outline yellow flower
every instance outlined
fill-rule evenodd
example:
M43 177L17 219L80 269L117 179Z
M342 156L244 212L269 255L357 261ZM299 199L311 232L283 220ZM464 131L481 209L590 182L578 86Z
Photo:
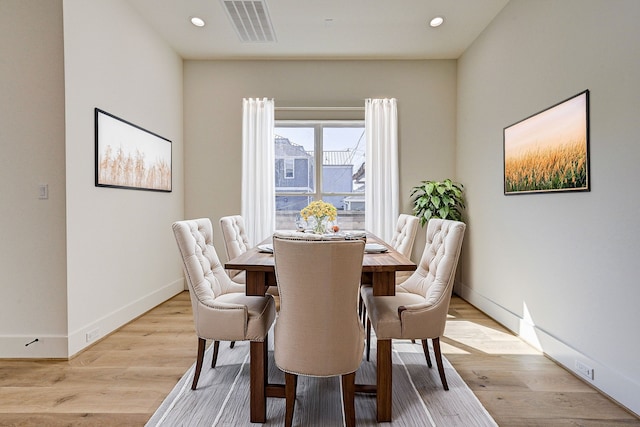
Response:
M312 216L319 220L326 217L328 220L333 221L337 218L337 209L331 204L320 200L312 202L306 207L301 210L300 213L302 217L305 221Z

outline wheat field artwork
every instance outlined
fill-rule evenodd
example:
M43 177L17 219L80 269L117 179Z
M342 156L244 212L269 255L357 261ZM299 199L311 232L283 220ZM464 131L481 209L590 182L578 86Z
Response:
M535 115L504 129L504 194L556 191L589 190L588 149L588 90Z
M171 145L171 141L165 139L100 110L96 109L96 186L116 187L168 192L172 190Z

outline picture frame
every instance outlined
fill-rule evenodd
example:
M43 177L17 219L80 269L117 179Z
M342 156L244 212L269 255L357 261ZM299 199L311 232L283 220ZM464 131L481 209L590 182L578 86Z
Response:
M574 191L590 191L589 142L589 90L585 90L575 95L503 129L504 195Z
M172 142L167 139L105 111L95 107L95 186L149 191L172 192Z

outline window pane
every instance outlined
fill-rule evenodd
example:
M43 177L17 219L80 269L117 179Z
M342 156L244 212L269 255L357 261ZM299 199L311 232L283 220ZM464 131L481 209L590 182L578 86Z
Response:
M325 126L322 131L323 151L322 194L342 193L338 195L328 195L321 197L332 204L338 209L338 225L344 230L363 229L365 209L364 200L364 167L366 142L364 136L364 127L338 127Z
M296 228L295 221L301 210L309 204L313 200L313 196L280 196L276 195L276 229L281 230L290 230Z
M275 127L275 187L276 193L284 192L313 193L315 189L314 181L315 177L314 154L314 135L315 131L313 127Z
M364 197L364 168L366 155L365 151L364 124L360 122L338 123L317 122L295 123L279 122L275 129L276 222L278 229L295 229L295 217L310 201L321 199L334 205L338 210L338 225L343 229L363 229L365 212ZM316 148L320 150L316 156Z

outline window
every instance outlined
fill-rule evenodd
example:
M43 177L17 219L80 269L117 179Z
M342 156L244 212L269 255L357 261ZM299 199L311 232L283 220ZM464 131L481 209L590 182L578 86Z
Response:
M320 199L333 204L338 210L338 223L342 229L364 229L365 204L364 199L366 146L363 121L276 121L275 132L276 229L290 229L294 227L296 214L311 201Z
M285 158L284 161L284 175L285 179L293 179L295 178L294 173L295 160L291 158Z

